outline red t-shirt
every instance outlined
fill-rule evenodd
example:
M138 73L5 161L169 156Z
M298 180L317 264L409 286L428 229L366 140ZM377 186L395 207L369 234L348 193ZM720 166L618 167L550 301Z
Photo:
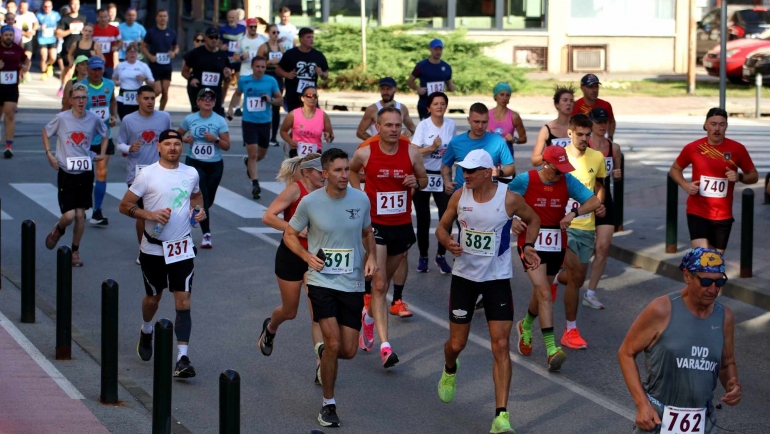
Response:
M19 71L23 62L25 62L27 58L21 46L13 44L9 47L0 44L0 58L3 62L2 75L0 75L0 83L7 85L18 85Z
M120 32L118 28L108 24L106 28L101 28L98 24L94 26L93 39L96 43L100 45L101 51L105 59L105 68L114 68L114 59L111 50L117 40L121 40Z
M755 169L754 164L744 146L738 142L725 138L721 144L715 146L709 144L706 137L687 144L683 149L675 162L684 169L692 164L692 181L700 181L698 194L688 196L686 209L687 213L702 217L711 220L727 220L733 217L732 213L734 182L728 182L725 174L727 170L738 171L739 167L743 173L747 173Z
M596 107L600 107L606 110L609 117L610 121L614 121L614 116L612 108L610 103L604 100L597 98L596 103L592 108L586 105L585 99L582 97L575 102L571 115L574 115L580 113L587 115L589 114L590 110Z
M364 189L371 203L371 218L373 223L390 226L412 224L411 211L412 200L411 188L407 188L403 184L405 176L413 175L413 168L409 153L409 143L399 140L398 149L394 155L387 155L380 149L378 136L378 140L370 142L370 155L365 168L366 172L366 185Z

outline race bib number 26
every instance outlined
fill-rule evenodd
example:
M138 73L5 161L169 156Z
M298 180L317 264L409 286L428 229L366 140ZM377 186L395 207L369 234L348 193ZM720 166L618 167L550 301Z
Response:
M660 434L693 434L697 433L701 434L705 433L706 423L706 408L681 408L665 406L661 427Z

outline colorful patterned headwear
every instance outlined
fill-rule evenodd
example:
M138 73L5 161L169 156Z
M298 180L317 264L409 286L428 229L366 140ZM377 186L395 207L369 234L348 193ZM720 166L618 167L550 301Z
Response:
M691 250L684 256L680 265L680 270L687 270L692 272L725 273L725 262L722 254L713 249L703 248L698 247Z

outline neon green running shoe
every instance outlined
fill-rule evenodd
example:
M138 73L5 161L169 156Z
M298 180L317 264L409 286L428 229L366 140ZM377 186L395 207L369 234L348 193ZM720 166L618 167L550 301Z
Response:
M456 382L456 374L459 369L459 358L456 362L456 369L455 374L447 374L445 370L442 367L442 375L438 385L438 394L441 401L445 403L450 403L453 399L455 394Z
M493 424L490 433L508 433L515 434L514 430L511 426L509 420L510 414L507 412L502 412L493 420Z

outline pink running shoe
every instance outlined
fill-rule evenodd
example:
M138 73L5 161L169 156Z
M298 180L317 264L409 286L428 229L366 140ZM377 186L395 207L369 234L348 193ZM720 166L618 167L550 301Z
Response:
M365 309L362 313L362 330L359 337L359 347L363 350L368 352L372 350L374 342L374 328L375 324L367 325L365 321L366 311Z

